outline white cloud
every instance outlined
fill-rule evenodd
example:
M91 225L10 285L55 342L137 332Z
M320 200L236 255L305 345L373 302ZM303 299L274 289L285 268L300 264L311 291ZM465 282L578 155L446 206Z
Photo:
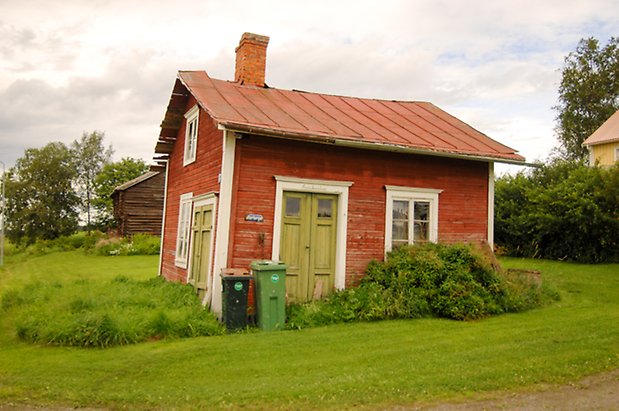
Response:
M0 157L9 165L28 147L40 146L52 140L73 141L84 131L104 130L118 157L130 155L150 159L177 69L206 69L211 76L229 80L233 76L234 48L244 30L269 35L267 82L270 86L366 97L431 101L491 136L519 150L531 160L545 156L553 145L554 105L562 60L581 37L596 36L603 42L615 34L619 11L612 0L576 1L556 0L490 1L370 0L292 2L283 0L255 2L236 0L183 0L175 2L146 3L138 0L65 0L61 2L26 0L11 2L1 0L3 13L0 17Z

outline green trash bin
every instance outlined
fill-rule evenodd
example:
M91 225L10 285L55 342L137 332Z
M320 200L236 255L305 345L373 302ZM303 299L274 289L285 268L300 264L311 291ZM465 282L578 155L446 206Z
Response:
M248 325L248 315L247 311L248 301L248 291L251 277L246 270L224 269L221 274L222 282L222 313L223 321L229 331L233 331L246 328Z
M280 330L284 328L285 320L286 289L285 284L286 270L287 266L281 262L268 260L252 261L251 268L255 280L256 290L256 298L258 327L265 331Z

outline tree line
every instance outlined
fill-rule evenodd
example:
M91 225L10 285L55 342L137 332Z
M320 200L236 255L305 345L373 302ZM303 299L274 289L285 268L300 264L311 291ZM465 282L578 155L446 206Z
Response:
M115 187L146 172L148 167L143 160L128 158L115 162L111 161L113 150L111 146L104 146L104 132L94 131L83 135L68 146L61 142L51 142L41 148L26 148L24 155L16 161L15 166L9 169L4 177L6 201L5 206L5 229L7 238L17 244L30 244L39 239L53 239L60 236L72 234L78 230L81 220L85 224L84 228L90 230L94 228L106 230L114 226L112 199L110 197Z
M499 178L495 185L495 242L507 254L516 256L567 260L583 262L619 262L619 164L609 168L603 168L596 164L588 164L588 151L581 143L619 109L619 39L612 37L604 47L594 38L581 39L575 50L566 57L558 92L559 102L555 107L557 124L556 129L559 145L547 161L535 168Z

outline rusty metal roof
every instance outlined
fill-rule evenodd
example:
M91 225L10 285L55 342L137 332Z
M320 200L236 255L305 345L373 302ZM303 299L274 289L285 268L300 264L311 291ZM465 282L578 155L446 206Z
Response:
M593 145L609 143L615 141L619 141L619 109L611 116L595 131L583 142L583 146L589 146Z
M280 137L361 147L368 149L399 151L448 156L477 158L510 163L524 163L525 159L513 149L501 144L428 102L397 101L347 97L265 87L245 86L234 82L212 79L203 71L180 71L166 115L164 119L159 144L162 153L170 145L182 120L182 113L188 92L194 96L202 108L208 112L219 125L231 130Z

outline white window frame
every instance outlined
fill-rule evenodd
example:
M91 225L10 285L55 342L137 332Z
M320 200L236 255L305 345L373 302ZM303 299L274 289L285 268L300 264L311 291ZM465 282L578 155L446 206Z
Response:
M438 222L439 194L444 190L425 188L421 188L394 186L386 185L386 203L385 226L385 253L392 251L392 234L393 202L398 200L407 201L412 205L416 201L429 202L430 207L429 216L429 242L438 242ZM414 244L414 237L412 234L414 222L413 214L409 213L409 244Z
M196 161L196 157L198 138L198 131L199 109L198 105L195 105L184 115L186 120L183 166L186 166Z
M175 266L186 269L188 265L189 245L190 240L193 204L193 193L185 193L180 196L178 217L177 238L175 252Z
M619 147L615 147L614 153L615 155L614 161L616 162L619 161Z

